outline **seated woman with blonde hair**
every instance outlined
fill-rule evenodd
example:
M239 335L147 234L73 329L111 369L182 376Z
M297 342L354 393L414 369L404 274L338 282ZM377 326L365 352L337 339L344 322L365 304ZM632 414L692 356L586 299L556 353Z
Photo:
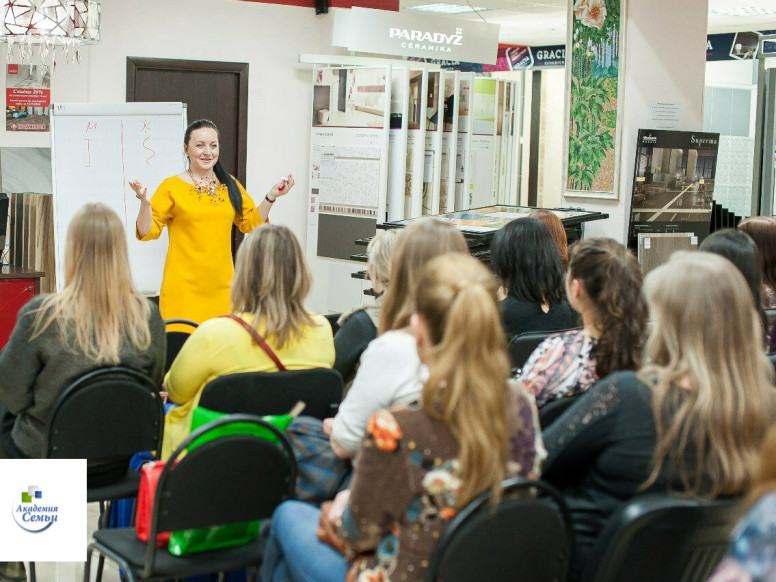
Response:
M411 329L420 359L428 366L429 376L422 389L421 403L373 414L359 453L351 490L340 493L329 511L329 519L340 523L339 531L353 551L366 554L352 565L356 582L422 582L431 553L450 520L473 499L488 490L494 505L499 499L501 480L514 476L537 477L544 454L534 406L530 395L517 383L508 383L509 362L496 299L497 284L491 273L473 258L462 254L448 254L431 260L419 278L415 313L411 317ZM271 532L265 550L262 581L304 580L308 582L345 582L348 565L345 556L316 538L320 509L294 500L282 503L273 515Z
M50 410L64 390L81 375L101 367L122 366L144 373L157 386L161 385L166 347L164 325L156 305L146 299L132 286L125 229L118 215L105 204L85 204L73 217L68 227L64 257L65 285L62 292L34 297L19 312L17 321L8 343L0 355L0 457L21 458L40 458L45 454L44 442ZM127 459L115 466L115 478L106 467L89 466L90 484L120 479L127 470Z
M611 515L632 497L645 492L669 492L705 498L742 495L749 490L756 469L758 449L774 418L773 370L762 349L759 318L748 286L740 272L721 256L700 252L676 252L667 263L649 272L644 286L654 324L645 347L644 366L638 371L618 372L599 381L543 433L548 453L543 478L563 491L571 512L575 538L574 559L568 580L579 580L598 536Z
M243 372L275 372L279 369L270 355L255 341L245 325L264 338L270 349L287 370L296 370L320 367L331 368L334 361L334 348L331 328L324 316L311 314L305 310L303 303L311 288L311 278L298 241L290 229L284 226L266 224L246 238L238 250L230 297L231 311L237 318L217 317L202 323L184 344L163 381L171 401L179 406L170 410L166 416L162 458L167 458L188 435L192 413L206 384L218 376Z
M367 272L375 298L374 302L365 306L361 306L341 315L337 322L340 327L334 338L336 357L334 367L342 376L347 390L354 379L360 357L370 342L375 339L386 288L390 281L390 265L393 248L401 231L397 229L378 231L367 246L368 264Z
M362 355L356 376L334 419L326 419L324 426L335 454L341 458L352 458L358 451L370 417L380 409L411 402L418 397L428 372L419 359L410 327L410 319L415 307L417 283L425 265L433 258L447 252L468 253L468 247L462 233L451 224L434 218L414 222L400 233L393 250L390 271L391 275L381 312L377 338L371 342Z

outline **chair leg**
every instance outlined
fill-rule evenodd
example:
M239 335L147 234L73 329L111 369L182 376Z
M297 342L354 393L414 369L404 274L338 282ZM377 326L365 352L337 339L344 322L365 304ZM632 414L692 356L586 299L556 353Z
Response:
M100 504L100 515L98 519L98 529L104 529L108 527L110 520L110 516L112 508L112 500L105 503L101 501ZM104 563L105 557L101 554L99 554L96 576L96 582L101 582L104 569Z
M87 555L84 567L84 573L83 582L90 582L90 571L93 549L92 545L87 548Z
M101 582L104 566L104 556L100 553L98 560L98 562L96 574L96 579L95 577L96 582Z

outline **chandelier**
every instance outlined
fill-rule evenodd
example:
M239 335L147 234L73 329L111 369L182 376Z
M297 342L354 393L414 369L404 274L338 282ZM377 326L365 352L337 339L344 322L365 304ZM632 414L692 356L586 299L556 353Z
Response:
M31 63L34 58L38 58L43 66L53 66L55 56L58 49L64 59L73 62L80 62L80 48L85 45L93 44L99 41L100 5L99 0L0 0L0 41L8 43L7 62L17 61L26 64Z

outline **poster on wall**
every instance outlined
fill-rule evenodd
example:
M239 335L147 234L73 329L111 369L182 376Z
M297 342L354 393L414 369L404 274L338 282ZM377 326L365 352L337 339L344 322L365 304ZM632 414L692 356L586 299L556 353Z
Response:
M428 82L426 96L426 128L423 172L422 215L438 214L433 209L439 209L441 156L441 148L444 108L444 99L441 70L428 73Z
M631 208L629 239L634 246L638 233L691 232L701 240L709 234L719 145L719 134L695 132L642 129L638 134Z
M308 234L308 252L323 257L345 259L364 249L354 244L357 239L374 235L376 224L384 222L386 214L389 137L392 71L390 66L377 68L341 68L315 67L313 71L313 88Z
M389 154L388 191L386 212L388 221L397 220L405 218L406 163L407 157L408 98L409 84L409 70L405 67L393 67L392 73L390 109Z
M8 63L6 67L6 131L22 131L45 132L49 131L49 117L51 100L50 77L50 67L43 65L37 64L14 64Z
M455 185L455 191L454 210L462 210L464 195L468 195L467 188L469 183L470 165L471 129L471 98L474 80L474 75L470 73L461 73L459 77L458 104L458 123L456 152Z
M494 203L493 190L495 155L495 139L497 119L498 96L498 81L494 79L482 78L475 78L473 85L471 116L472 132L471 141L469 196L464 196L463 209L488 206Z
M567 64L566 115L567 137L565 144L565 196L573 196L612 199L618 199L619 140L618 131L620 85L623 77L620 73L623 43L621 21L626 0L577 0L569 5L569 36L567 44L573 48Z
M408 104L408 119L405 188L405 218L415 218L422 215L423 180L425 148L426 122L425 124L427 103L425 97L428 81L428 71L424 70L410 70L409 79Z
M458 106L459 72L443 72L444 96L444 106L440 179L440 198L439 207L434 214L450 212L454 210L455 191L456 153L458 137Z

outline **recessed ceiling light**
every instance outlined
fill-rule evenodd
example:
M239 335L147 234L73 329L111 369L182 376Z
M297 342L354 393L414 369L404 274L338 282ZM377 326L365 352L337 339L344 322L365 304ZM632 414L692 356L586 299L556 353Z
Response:
M739 7L735 8L714 8L710 10L711 13L716 14L729 16L746 17L776 15L776 7L770 7L766 8L762 7Z
M437 13L452 14L458 14L476 12L480 12L489 10L488 8L464 5L444 3L435 3L410 7L409 9L414 10L425 11Z

